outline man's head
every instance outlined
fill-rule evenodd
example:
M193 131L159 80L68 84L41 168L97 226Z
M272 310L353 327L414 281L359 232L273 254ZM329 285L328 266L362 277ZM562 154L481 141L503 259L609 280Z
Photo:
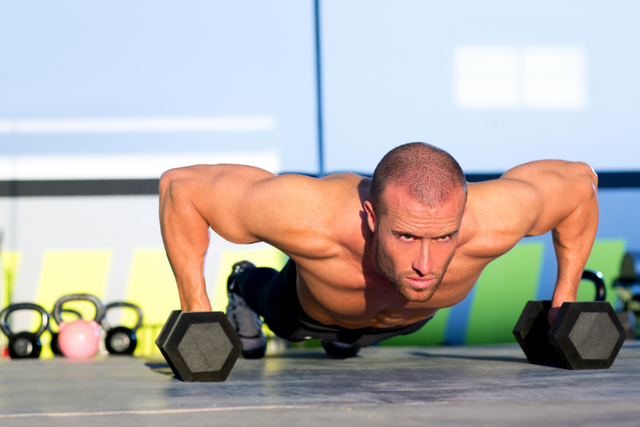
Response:
M379 270L407 300L424 302L432 297L440 283L456 249L460 225L465 208L467 186L464 174L456 160L443 150L425 143L410 143L397 147L386 154L376 168L373 176L370 196L371 202L365 202L369 226L375 235L375 253Z

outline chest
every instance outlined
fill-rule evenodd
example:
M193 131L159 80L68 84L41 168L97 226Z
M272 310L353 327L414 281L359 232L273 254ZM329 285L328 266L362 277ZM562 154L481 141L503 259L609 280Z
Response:
M335 260L327 260L321 263L316 262L312 268L299 267L298 276L298 292L301 303L306 312L317 320L329 324L338 324L345 327L389 327L412 323L431 316L439 309L457 304L470 292L487 263L461 256L453 259L439 287L431 299L426 302L411 302L405 299L386 278L380 275L375 268L363 266L362 260L350 262L343 257Z

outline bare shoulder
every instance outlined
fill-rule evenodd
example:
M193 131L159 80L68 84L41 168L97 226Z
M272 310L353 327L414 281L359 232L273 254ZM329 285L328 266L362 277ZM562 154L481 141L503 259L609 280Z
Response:
M301 175L279 175L256 184L247 195L244 221L249 231L259 240L272 244L291 256L297 256L305 258L325 258L334 256L341 240L355 229L359 231L359 219L358 212L363 209L359 191L363 184L363 178L354 174L333 174L319 179Z
M469 183L468 190L467 212L463 221L463 233L461 237L461 244L468 243L468 250L492 256L498 256L506 252L524 237L544 234L552 229L578 207L581 201L597 187L597 177L591 168L584 163L555 160L543 160L520 165L508 171L498 179L479 183Z
M358 217L357 211L362 209L358 191L364 178L351 174L330 175L319 179L301 175L277 175L255 167L240 165L219 164L215 165L198 165L170 170L163 175L160 182L160 196L198 212L212 230L225 239L234 243L245 244L263 241L273 245L290 255L305 257L327 257L337 236L344 234L345 229L354 225L345 219Z

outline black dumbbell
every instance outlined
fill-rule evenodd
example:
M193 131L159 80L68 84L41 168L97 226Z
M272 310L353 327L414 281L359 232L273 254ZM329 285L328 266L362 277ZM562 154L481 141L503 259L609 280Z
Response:
M54 332L51 327L53 322L50 321L47 328L51 336L50 349L51 347L52 353L56 356L62 356L62 353L58 345L58 332ZM80 312L70 309L62 309L60 313L67 313L75 315L79 319L84 319ZM52 312L49 317L55 321L55 319Z
M47 328L48 325L49 315L44 308L36 304L30 303L19 303L10 305L0 312L0 327L5 335L9 338L9 354L12 359L29 358L39 358L42 347L40 340L41 336ZM19 310L31 310L39 312L41 316L41 324L39 328L36 332L25 332L13 333L8 324L8 316L13 312Z
M598 272L585 271L582 277L593 282L596 287L596 302L583 302L563 303L550 327L548 321L548 314L551 307L551 301L528 301L513 331L516 338L530 363L549 365L560 365L568 369L607 369L612 365L624 341L626 333L611 305L604 301L605 294L602 274Z
M243 345L227 318L223 312L182 312L176 309L170 315L156 340L156 344L175 375L179 377L186 382L225 381L241 353Z
M143 320L143 313L140 307L132 303L126 302L113 302L105 306L105 314L102 320L102 325L107 333L105 340L105 347L110 354L117 355L132 355L136 349L137 343L136 331L142 326ZM124 307L133 309L137 315L137 322L133 329L123 326L112 327L108 324L106 313L112 308Z

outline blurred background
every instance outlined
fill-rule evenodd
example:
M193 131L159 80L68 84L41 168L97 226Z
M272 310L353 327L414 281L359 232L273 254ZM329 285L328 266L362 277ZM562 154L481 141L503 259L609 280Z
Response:
M35 302L50 310L61 294L92 292L105 302L125 300L139 304L146 314L137 354L153 354L155 336L171 310L180 308L176 289L159 234L157 185L160 174L170 168L200 163L237 163L254 165L276 173L295 172L320 175L343 170L371 174L380 158L391 148L410 141L425 141L447 150L458 160L472 182L493 178L519 163L551 158L588 162L600 175L600 227L588 267L604 272L610 302L620 305L613 288L624 252L640 247L640 54L639 4L631 0L516 3L508 1L334 0L220 1L204 0L89 3L77 0L19 2L0 0L0 265L0 308L14 302ZM527 299L550 299L557 269L549 236L527 239L485 270L473 292L460 304L439 313L429 326L412 336L389 340L388 344L466 344L514 341L510 332ZM286 256L264 244L240 247L213 236L206 263L207 287L214 309L224 310L226 299L224 285L232 264L242 258L279 268ZM11 323L15 330L37 326L33 314L18 312ZM134 324L133 313L110 313L110 322ZM580 299L593 299L593 287L587 284L580 289ZM91 309L79 304L85 317L92 317Z

